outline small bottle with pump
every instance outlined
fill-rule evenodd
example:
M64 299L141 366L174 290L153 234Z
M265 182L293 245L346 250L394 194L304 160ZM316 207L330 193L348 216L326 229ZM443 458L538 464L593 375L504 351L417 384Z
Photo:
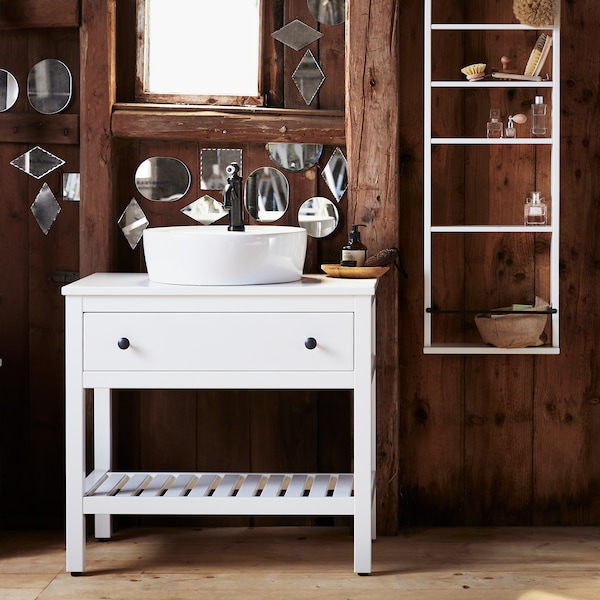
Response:
M513 116L509 116L507 126L505 130L505 137L508 138L516 138L516 130L514 125Z
M349 233L349 243L342 248L341 257L341 266L360 267L364 265L367 255L367 250L366 246L362 244L360 237L360 232L358 228L366 225L358 224L353 224L352 229Z
M524 208L524 225L547 225L547 206L545 202L545 199L540 197L540 191L533 191L531 198L527 198Z
M542 96L535 96L534 104L531 105L532 116L531 133L533 137L541 137L546 136L547 131L546 122L546 117L547 107Z
M503 124L500 120L500 109L490 109L490 120L487 124L487 138L503 138Z

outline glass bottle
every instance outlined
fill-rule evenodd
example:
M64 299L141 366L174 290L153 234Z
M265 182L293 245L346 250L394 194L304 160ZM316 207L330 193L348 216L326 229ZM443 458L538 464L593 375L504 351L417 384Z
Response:
M507 126L505 130L505 137L508 138L516 138L516 130L514 125L513 116L509 116L508 119Z
M503 124L500 120L500 109L490 109L490 120L487 124L487 138L503 138Z
M528 197L524 206L524 225L547 225L547 206L545 202L545 199L540 197L540 191L533 191L531 198Z
M531 106L532 115L531 132L532 136L537 137L545 136L547 132L546 121L546 117L547 107L542 96L536 96L534 102Z

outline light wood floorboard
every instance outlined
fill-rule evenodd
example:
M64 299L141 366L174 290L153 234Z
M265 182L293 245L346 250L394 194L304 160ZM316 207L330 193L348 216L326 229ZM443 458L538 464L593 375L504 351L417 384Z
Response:
M272 599L332 599L481 600L600 600L600 528L441 528L409 530L396 537L380 537L373 546L373 576L360 577L352 573L353 543L348 528L283 527L194 529L193 528L137 528L119 531L110 542L88 541L86 571L83 577L72 577L64 571L64 545L62 533L0 532L0 599L8 600L163 600L251 598Z

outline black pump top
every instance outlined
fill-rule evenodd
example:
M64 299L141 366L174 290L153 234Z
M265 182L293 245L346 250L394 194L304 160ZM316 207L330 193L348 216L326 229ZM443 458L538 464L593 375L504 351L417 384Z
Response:
M352 229L349 233L349 239L350 243L357 242L361 242L360 232L358 228L361 226L365 227L367 225L361 224L352 224Z

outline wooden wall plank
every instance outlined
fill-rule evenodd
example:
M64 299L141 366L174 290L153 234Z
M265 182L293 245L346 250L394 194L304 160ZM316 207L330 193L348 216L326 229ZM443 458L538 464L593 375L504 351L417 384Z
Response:
M398 245L398 170L399 158L398 133L398 113L399 93L397 82L399 59L398 35L399 9L397 2L387 0L374 4L366 0L357 0L346 5L346 130L349 177L348 222L367 223L363 239L371 253L386 248ZM399 458L398 446L399 398L397 371L399 367L398 352L399 345L398 312L399 275L393 272L381 280L378 295L377 329L380 333L377 348L378 388L377 447L378 462L377 483L378 531L391 534L398 528L398 510L399 494L397 465Z
M84 198L80 218L80 271L82 276L97 272L114 270L116 247L115 240L116 230L115 223L118 217L114 204L116 194L113 175L115 163L110 132L110 118L116 95L115 62L115 0L82 0L82 24L80 33L81 55L81 94L83 99L81 109L81 192Z
M27 28L78 27L80 18L79 0L21 0L17 2L10 0L0 0L0 29L7 28Z
M600 380L598 364L598 341L600 337L600 297L598 293L598 268L600 253L599 169L598 164L600 125L600 85L597 75L600 65L600 58L596 50L598 34L598 7L594 5L562 2L562 41L561 180L561 315L561 356L535 360L534 464L535 476L533 523L558 524L600 523L600 497L598 485L600 478Z

